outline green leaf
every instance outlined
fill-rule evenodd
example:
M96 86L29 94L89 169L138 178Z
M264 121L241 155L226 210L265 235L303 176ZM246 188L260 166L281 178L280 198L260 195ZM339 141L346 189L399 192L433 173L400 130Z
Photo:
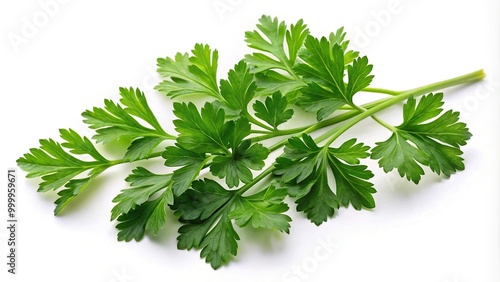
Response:
M296 24L292 24L288 30L285 22L281 22L276 18L272 18L268 16L262 16L257 26L258 30L251 31L245 33L245 40L250 48L260 51L245 56L245 60L250 64L253 72L257 74L258 93L261 95L270 95L278 90L286 96L292 95L304 84L293 70L298 57L297 54L302 47L305 39L309 32L306 25L300 19ZM280 74L275 70L284 71L287 74Z
M41 177L43 181L40 183L38 191L43 192L57 189L63 186L72 179L85 171L93 169L106 169L110 165L108 160L103 157L86 137L82 137L72 130L67 130L61 129L60 133L65 142L61 144L51 139L40 139L40 148L32 148L29 153L25 154L16 161L20 168L28 172L27 177L30 178ZM87 161L75 157L75 155L87 155L93 158L93 161ZM68 149L71 153L67 152L64 147Z
M320 170L303 181L299 183L290 183L286 184L289 195L296 198L296 203L297 205L296 210L300 212L304 212L309 220L318 226L325 222L334 215L335 211L339 209L339 202L337 196L331 189L328 182L328 173L324 170Z
M168 58L161 58L157 59L158 73L165 79L154 88L170 97L175 98L181 96L196 94L207 95L217 99L221 99L217 82L218 53L216 49L212 51L208 45L196 44L192 52L192 57L187 54L177 53L174 59Z
M285 154L277 159L275 174L281 176L281 181L288 190L289 196L296 197L297 211L304 211L312 222L319 225L333 215L340 205L347 207L350 202L355 209L368 208L374 208L375 204L372 195L376 191L368 180L374 175L367 168L367 166L359 164L359 159L368 157L369 147L362 144L357 144L355 139L348 140L338 148L319 147L309 135L303 134L301 139L294 137L290 139L285 150ZM329 187L329 177L333 177L335 184L335 192Z
M171 197L169 190L165 190L160 196L153 200L147 201L138 206L126 213L120 215L117 219L119 223L115 226L119 230L118 235L118 241L129 241L133 240L140 241L143 237L146 231L149 230L155 235L164 225L166 221L166 207Z
M233 124L233 126L229 127L231 130L229 142L229 148L234 152L242 143L245 137L249 136L251 132L251 126L249 122L246 118L242 117L237 120L231 121L229 122Z
M104 109L100 108L94 107L92 111L88 110L81 114L83 115L85 123L89 124L89 127L96 130L97 134L93 136L93 139L99 142L107 143L118 140L124 139L131 140L135 138L143 137L145 135L154 135L154 130L153 130L142 125L125 111L119 104L106 99L104 102Z
M256 91L258 96L267 96L271 95L276 92L279 92L289 99L289 101L291 104L295 101L295 97L300 96L299 90L306 84L300 79L294 79L282 74L272 70L269 70L261 72L255 74L257 89Z
M359 54L359 52L350 50L348 50L348 48L350 41L346 39L346 32L344 31L344 27L340 27L336 32L331 32L329 36L329 40L331 47L336 44L340 45L345 52L344 55L344 64L349 64L357 58Z
M223 188L221 185L214 181L209 179L197 180L192 183L192 189L187 190L186 192L175 199L174 209L178 211L177 213L183 221L188 221L205 220L212 216L226 204L234 193L234 191L230 191Z
M173 172L172 181L173 181L172 188L173 191L176 196L180 195L190 187L192 181L194 181L198 176L201 170L204 166L207 160L205 154L197 153L193 151L187 150L178 144L175 146L168 146L161 156L166 159L165 165L171 167L180 167Z
M225 117L225 113L223 109L218 109L211 103L207 102L199 113L194 103L174 103L174 114L180 119L174 120L175 129L180 134L176 141L184 147L189 150L201 153L213 153L221 150L227 152L231 138L231 134L234 133L234 123L230 121L226 122Z
M121 104L106 99L104 108L100 108L94 107L92 111L88 110L83 113L84 121L91 129L95 129L97 134L92 137L98 142L107 143L119 140L135 140L128 149L125 157L127 161L132 161L143 158L150 153L164 140L173 139L174 137L164 131L151 111L144 95L139 89L132 89L120 88ZM148 127L142 124L138 119L148 123Z
M303 62L297 65L295 69L299 74L303 75L307 82L314 81L322 84L322 86L329 88L335 94L347 101L347 97L345 97L344 72L345 68L344 59L344 52L341 46L335 43L332 48L330 42L324 37L318 39L312 36L308 36L304 45L306 49L302 49L299 55Z
M294 25L287 30L286 25L284 21L280 22L277 18L272 18L268 16L261 17L257 26L258 31L245 32L245 40L251 48L267 53L269 54L258 53L254 53L245 57L246 61L250 63L260 71L276 68L289 71L294 64L297 58L297 54L303 43L305 38L309 32L305 24L300 20ZM269 55L277 58L273 59Z
M107 159L102 156L97 150L90 140L86 137L81 137L78 133L71 129L61 129L59 130L61 138L65 140L61 145L66 148L71 150L68 151L73 154L83 155L87 154L96 160L102 162L107 162Z
M243 117L242 112L241 110L234 109L230 107L223 101L222 101L217 100L212 102L213 106L217 109L222 109L225 113L226 122L227 121L234 121L239 119Z
M200 170L205 164L205 157L199 155L209 153L215 156L211 165L211 170L213 174L221 178L225 177L228 186L233 187L238 185L240 180L246 183L252 180L252 174L250 169L260 169L265 165L263 161L269 153L267 149L260 145L255 144L250 147L250 142L242 142L251 132L251 127L247 119L243 118L226 121L223 108L215 107L213 103L206 103L199 113L194 104L176 103L174 107L174 113L179 119L174 121L177 130L180 134L177 140L179 149L170 153L168 149L164 154L167 166L179 166L179 164L169 164L168 160L173 157L175 161L181 157L187 155L189 161L193 156L197 161L184 164L189 166L180 170L187 173L178 181L176 175L179 170L174 173L174 192L178 195L184 191L194 179L192 176L197 176ZM183 181L182 188L176 189L177 183Z
M134 140L127 149L127 150L124 156L124 160L129 162L143 159L150 155L156 147L157 148L166 138L156 137L144 137L140 138Z
M265 165L264 160L269 156L269 150L260 144L251 144L250 140L243 141L230 155L224 155L215 157L210 167L212 174L220 178L226 178L226 183L230 188L238 186L240 180L244 183L249 183L253 178L251 170L261 170Z
M442 93L435 94L431 93L422 97L418 103L413 96L409 98L403 108L403 115L404 119L401 125L397 126L389 139L383 142L378 142L372 151L371 158L378 159L379 166L388 172L396 168L401 177L405 177L417 184L424 173L422 166L427 166L438 175L442 173L448 177L455 172L465 168L460 147L466 144L467 140L472 136L465 124L459 121L459 113L450 110L442 114Z
M240 110L247 113L247 107L250 102L255 96L256 85L254 80L255 78L253 74L251 74L249 69L246 64L243 60L234 66L234 69L230 70L228 74L228 80L224 80L224 79L220 81L220 88L221 94L225 101L228 107L234 110Z
M346 96L352 104L352 98L356 93L369 86L374 76L370 74L373 68L373 66L369 64L366 56L362 57L356 58L353 63L347 66L347 71L348 81L346 89Z
M193 103L186 104L184 103L174 103L174 113L179 119L173 121L176 129L180 134L176 141L186 149L201 153L230 153L229 149L237 147L245 137L249 135L251 131L250 123L244 117L237 120L226 120L225 112L223 108L214 106L217 103L211 103L207 102L199 111Z
M287 109L288 103L287 98L282 96L280 92L275 92L272 96L265 99L265 103L257 100L254 104L253 107L256 116L270 125L277 130L277 127L292 118L294 112L293 109Z
M420 150L408 142L411 135L396 131L385 142L377 142L375 147L372 150L371 159L379 159L378 164L386 172L392 171L396 167L401 177L406 176L407 179L417 183L421 180L421 176L425 174L423 168L418 164L428 165L429 156L425 152Z
M178 249L201 249L201 257L205 259L215 269L227 263L231 258L237 254L237 241L239 237L228 217L232 205L230 200L234 192L225 189L213 180L206 179L193 182L192 189L187 190L186 192L176 199L173 208L180 217L180 221L185 224L179 228L178 245Z
M133 88L120 88L120 92L121 98L120 100L121 104L125 106L125 111L131 115L139 118L146 122L159 133L167 134L163 130L156 117L150 108L145 97L144 93L139 90L138 88L134 90Z
M353 59L351 64L351 58L346 59L344 50L341 44L331 42L323 36L320 40L308 35L304 45L305 49L301 50L299 56L304 62L296 66L295 69L308 83L302 90L303 96L298 103L307 111L317 111L317 116L318 120L324 119L344 104L348 104L354 106L353 99L353 95L369 85L373 79L373 75L370 75L373 66L368 64L368 59L364 57ZM347 69L348 82L344 82L344 76ZM334 37L334 41L339 39Z
M172 174L155 174L142 167L137 167L125 180L130 183L131 188L125 189L112 200L115 204L111 212L111 220L115 219L122 214L126 214L133 209L149 200L154 194L163 189L167 189L165 196L166 204L173 204L173 197L171 188Z
M56 216L62 211L64 207L76 198L82 191L86 189L93 180L111 165L109 161L99 153L90 140L86 137L82 137L78 133L71 129L60 129L60 135L64 142L60 144L51 139L45 140L40 140L40 148L32 148L29 153L18 159L17 163L20 168L28 172L27 178L41 177L43 181L40 183L38 192L46 192L52 190L57 190L63 186L66 186L57 193L59 197L55 202L56 206L54 212ZM88 161L77 158L74 155L87 155L93 159ZM86 171L89 171L88 177L78 179L74 178Z
M290 66L293 66L298 57L298 53L300 49L301 49L303 45L305 40L309 33L307 26L301 18L296 24L292 24L285 34L286 38L286 42L288 53L288 58L290 62Z
M241 227L244 227L250 225L255 228L275 229L284 232L289 233L291 218L283 213L288 210L288 205L283 202L288 192L284 189L277 189L273 186L271 186L256 194L246 197L240 197L235 203L235 208L229 215L230 218L234 219L236 224Z
M369 146L366 146L362 143L355 143L358 141L354 138L345 141L339 148L329 148L331 154L337 158L349 164L359 164L361 159L366 158L370 156L369 150Z
M304 110L308 112L316 112L316 116L318 121L325 119L341 107L346 104L345 100L337 95L331 90L321 86L314 82L312 82L301 90L303 96L298 99L297 104L299 106Z
M287 189L290 196L296 198L297 210L306 213L308 219L317 225L319 225L333 215L335 210L339 208L339 204L336 196L329 186L328 181L327 167L322 152L322 148L318 147L309 135L303 134L302 140L296 137L291 138L285 150L285 156L277 158L276 167L274 173L281 176L281 180Z
M59 198L54 202L56 206L54 210L54 215L57 215L71 202L84 190L88 187L90 183L102 173L106 168L100 167L101 168L96 168L92 170L89 174L90 176L85 178L79 179L72 179L65 184L66 189L61 189L58 193Z
M359 159L352 164L344 162L346 154L353 154L346 159L355 158L362 158L370 156L367 152L370 148L362 144L358 144L357 147L364 148L364 155L358 155L359 151L352 152L350 147L329 148L328 162L329 166L333 173L336 185L336 194L341 205L346 207L350 204L357 210L364 208L370 209L375 208L375 202L372 194L376 192L371 182L367 181L375 175L364 165L359 165Z
M200 256L205 259L207 263L210 263L213 269L217 269L223 265L227 264L233 256L236 256L238 247L237 241L240 239L239 236L234 229L233 225L225 216L218 221L218 222L206 235L201 243L202 248Z
M301 139L297 137L293 137L288 140L288 143L285 148L285 156L277 158L277 162L275 174L280 175L283 182L289 182L295 179L297 183L301 182L307 178L315 171L318 164L322 161L321 148L317 146L313 139L308 134L303 134ZM300 162L294 161L296 160L300 160Z

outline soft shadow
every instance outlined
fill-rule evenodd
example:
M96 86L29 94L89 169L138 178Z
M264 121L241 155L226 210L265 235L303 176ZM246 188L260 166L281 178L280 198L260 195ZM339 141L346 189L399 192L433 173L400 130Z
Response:
M239 251L240 255L249 251L257 249L261 252L266 253L274 253L279 252L285 249L285 241L288 234L277 231L279 230L259 229L251 227L245 227L243 228L238 228L237 231L240 236L240 241L245 243L240 244Z
M443 175L438 175L433 172L425 167L424 170L425 174L421 178L421 179L417 185L411 181L406 179L406 177L402 177L395 171L384 173L381 168L377 174L381 175L374 184L378 191L382 194L389 194L392 196L403 198L409 198L419 193L423 193L425 191L433 189L434 186L443 181L446 181L448 178Z
M176 246L176 240L178 233L177 231L181 225L178 221L176 216L175 216L173 211L169 207L166 212L167 216L166 218L166 222L163 228L155 235L150 232L147 232L146 235L152 243L160 245L168 245L175 241Z
M104 191L98 191L98 189L104 189L110 186L109 179L113 177L113 175L102 174L91 182L88 186L69 203L64 208L64 209L57 215L61 217L68 216L70 214L84 210L86 207L88 210L91 201L106 201L106 199L102 198L99 199L98 195Z

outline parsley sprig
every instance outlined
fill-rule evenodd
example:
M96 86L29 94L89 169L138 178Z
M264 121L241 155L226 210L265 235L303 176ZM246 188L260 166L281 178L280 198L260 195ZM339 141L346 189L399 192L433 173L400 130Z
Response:
M94 142L71 129L60 129L62 143L49 139L40 139L40 147L32 149L17 161L29 178L42 177L39 192L57 191L55 214L59 213L89 187L96 188L94 180L112 166L162 157L165 165L162 172L154 172L143 166L136 167L125 180L130 184L112 200L115 204L111 212L111 220L117 220L118 239L123 241L140 240L148 233L154 235L165 226L168 210L172 210L179 223L178 249L199 249L202 257L215 269L227 264L237 254L240 228L270 229L289 234L291 218L285 213L290 209L285 198L290 197L295 201L295 208L317 226L327 221L342 207L358 209L374 209L376 188L370 180L375 175L364 162L367 158L375 159L385 173L396 169L401 177L418 184L427 169L447 177L465 168L462 148L472 136L465 123L459 121L459 112L444 109L443 88L479 81L486 76L482 70L409 90L401 91L369 87L374 78L368 58L349 48L349 42L342 27L326 37L314 37L302 20L289 26L275 18L262 16L256 30L245 33L246 42L253 51L233 66L224 79L217 79L219 52L204 44L196 44L191 52L158 59L158 72L163 79L155 89L171 99L193 95L209 100L202 106L184 102L173 102L174 126L175 133L166 131L149 107L144 92L133 88L120 88L120 102L105 100L103 109L96 107L83 113L84 122L97 133L92 138ZM370 117L391 133L390 138L369 145L353 137L341 143L338 138L361 121ZM99 148L118 140L128 143L121 159L111 160L99 152ZM403 122L397 126L378 118L377 113L402 103ZM362 105L357 104L354 98L360 91L388 96ZM306 124L295 114L299 111L315 115L317 122Z

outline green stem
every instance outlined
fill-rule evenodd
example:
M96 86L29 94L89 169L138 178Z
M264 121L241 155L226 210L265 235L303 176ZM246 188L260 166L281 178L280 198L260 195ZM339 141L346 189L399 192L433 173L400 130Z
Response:
M250 182L246 184L238 190L237 189L236 195L241 195L245 192L251 188L263 179L272 173L274 169L274 163L267 168L267 169L262 172L257 176Z
M248 121L270 132L272 132L276 131L275 129L259 121L252 116L253 115L248 114L246 115L248 120Z
M265 134L251 138L252 142L257 142L274 138L287 135L291 135L299 133L306 133L310 132L329 126L342 122L355 116L360 112L357 110L352 110L336 116L311 125L304 126L295 128L276 131Z
M320 129L326 127L342 122L351 118L359 114L360 110L351 108L344 113L338 115L328 119L323 120L317 123L312 124L305 126L294 128L270 132L258 131L254 131L251 133L259 133L264 135L262 135L251 138L252 142L258 142L270 139L281 136L306 133L312 132ZM385 98L370 102L360 106L364 109L369 109L373 107L390 99L391 98Z
M316 139L317 142L321 142L328 139L324 147L328 146L342 134L350 128L362 120L374 114L406 99L411 96L418 96L445 88L482 80L485 76L484 70L479 70L474 72L464 75L434 83L402 92L400 95L390 98L352 118L347 123L340 127L332 129Z
M404 91L398 91L386 89L380 88L378 88L367 87L363 89L360 91L367 92L376 93L387 94L392 96L396 96L402 93Z
M124 159L119 159L117 160L113 160L108 162L102 165L106 165L109 167L116 165L126 163L131 161L127 161ZM143 158L135 160L134 162L137 161L146 160L162 156L162 153L164 152L157 152L153 153L149 154L151 155L146 156Z
M375 115L371 115L371 118L381 125L385 127L391 131L393 132L395 131L395 127L387 123ZM364 112L368 110L368 109L354 105L353 107L357 109L361 112Z
M250 133L253 134L260 134L264 135L271 134L269 131L259 130L251 130Z
M374 115L371 116L373 120L374 120L378 123L392 132L396 131L396 128L393 126L384 121L378 117Z

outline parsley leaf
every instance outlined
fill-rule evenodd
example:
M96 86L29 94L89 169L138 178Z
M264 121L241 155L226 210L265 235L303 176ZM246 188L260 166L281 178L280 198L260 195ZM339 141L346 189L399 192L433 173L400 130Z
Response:
M237 241L240 239L234 228L232 223L228 220L226 215L223 215L221 219L217 223L206 235L201 244L202 252L201 250L200 256L205 258L206 262L211 264L212 268L217 269L221 266L228 263L231 258L237 255L238 246Z
M286 97L287 97L290 103L294 103L301 95L300 89L305 85L301 78L291 78L288 76L272 70L269 70L255 73L256 81L258 87L257 90L257 94L261 96L267 96L271 95L276 92L280 92Z
M173 204L173 195L170 187L172 179L172 174L155 174L142 167L137 167L125 180L130 183L131 188L125 189L112 200L116 203L111 212L111 220L115 219L122 214L126 214L131 210L135 209L137 206L141 205L151 198L154 194L163 189L167 189L166 196L166 204Z
M350 41L346 39L346 32L344 31L344 27L340 27L336 32L331 32L329 36L329 40L331 47L336 44L340 45L345 52L344 55L344 64L350 64L353 60L357 58L359 54L359 52L351 50L348 50L348 48Z
M128 161L133 161L144 158L152 152L159 144L165 140L173 139L173 136L165 132L150 109L143 92L138 89L134 89L120 88L121 104L113 102L107 99L104 102L104 108L100 108L94 107L92 111L88 110L83 113L84 122L88 124L91 129L95 129L97 134L92 138L99 142L107 143L123 139L128 140L134 140L128 148L124 158ZM147 123L150 127L143 126L135 117L140 119Z
M87 154L100 163L104 163L108 161L107 159L100 154L92 143L89 139L85 137L81 137L78 133L71 129L60 129L59 131L62 139L66 141L61 144L61 146L70 150L68 151L73 154L83 155Z
M235 208L229 215L230 218L235 219L235 222L238 226L243 227L250 225L255 228L275 229L284 232L289 233L291 218L283 213L288 210L288 205L283 202L288 192L284 189L277 189L273 186L271 186L256 194L246 197L239 197L235 202Z
M354 106L353 99L354 94L366 87L371 83L373 77L370 73L373 67L369 65L367 57L355 58L350 65L344 64L352 58L346 58L342 46L337 43L332 44L329 40L324 37L320 39L308 36L304 45L305 47L299 55L304 62L296 66L295 69L309 83L301 90L304 95L300 99L298 104L303 107L305 111L317 111L317 116L318 122L331 114L340 107L346 104ZM348 83L344 83L344 75L347 68Z
M362 208L374 208L375 204L372 195L376 191L368 180L374 175L367 169L367 166L359 164L359 159L368 157L369 147L362 144L356 144L356 139L351 139L338 148L319 147L309 135L303 134L301 139L293 136L286 145L285 154L277 159L276 168L274 173L281 176L281 180L287 188L290 195L296 198L297 210L304 211L312 222L319 225L333 215L340 205L347 207L350 202L354 208L358 210ZM336 187L335 194L329 186L329 169L332 172Z
M240 180L244 183L249 183L253 178L252 172L249 170L259 170L263 168L265 164L264 161L269 155L269 150L260 144L251 144L250 139L242 142L239 146L235 148L231 154L218 156L215 157L210 167L212 174L220 178L225 178L227 184L230 188L238 186Z
M246 32L245 37L249 47L265 52L270 54L254 53L245 57L246 61L249 62L260 71L276 68L289 71L294 64L297 58L297 54L302 45L305 38L309 32L305 24L300 20L287 31L285 22L279 22L277 18L272 18L268 16L262 16L259 21L258 27L259 31ZM268 55L272 55L275 59L272 58ZM262 35L266 37L265 39Z
M176 196L180 195L186 191L194 180L197 178L201 170L204 166L207 160L205 154L197 153L194 151L187 150L177 143L176 146L168 146L162 154L162 157L166 160L164 165L171 167L182 167L173 171L172 179L173 183L171 188Z
M330 90L325 88L314 82L311 82L305 87L301 90L303 96L298 99L297 105L307 112L316 112L316 116L318 121L325 119L342 106L346 104L345 100L337 95L336 95Z
M427 166L438 175L442 173L448 177L455 172L465 168L460 147L466 144L467 140L472 136L464 123L458 122L459 113L450 110L442 114L443 93L431 94L422 97L418 103L414 97L409 98L403 108L403 115L404 119L401 125L397 126L388 140L376 143L377 146L373 148L371 157L379 160L379 164L387 173L397 167L399 175L418 184L424 172L421 165Z
M129 241L133 240L140 241L143 237L146 231L150 230L155 236L161 228L165 225L166 219L166 207L170 199L171 201L171 192L167 189L157 198L145 202L126 213L120 215L117 219L119 223L115 226L119 230L118 235L118 241Z
M176 103L174 107L174 113L179 119L174 121L177 130L180 134L177 140L177 149L170 147L163 154L167 166L185 166L174 172L174 191L177 196L185 191L206 163L207 159L204 154L210 153L215 156L210 165L211 173L220 178L225 178L229 187L236 187L240 181L247 183L253 179L250 169L259 170L264 166L264 161L270 153L268 149L259 144L253 144L249 141L242 141L251 133L251 126L245 118L226 121L225 112L222 108L217 108L211 103L206 103L199 112L194 104Z
M294 112L293 109L287 109L288 105L288 101L287 98L282 96L280 92L275 92L272 96L265 99L265 103L258 100L254 102L253 108L256 116L270 125L275 129L280 125L292 118Z
M218 109L211 103L207 102L200 112L193 103L174 103L174 113L179 119L173 121L176 127L176 131L180 134L177 139L177 142L186 149L200 153L210 153L220 151L227 151L231 139L231 135L234 131L234 122L226 122L225 117L225 113L223 109Z
M259 73L257 83L259 87L258 92L262 95L269 95L277 91L281 92L285 95L296 92L299 88L303 86L303 82L299 79L293 70L297 60L297 55L302 46L305 39L309 32L306 25L300 19L296 24L292 24L288 30L284 22L279 22L277 18L272 18L268 16L261 17L257 26L258 30L245 33L245 39L249 47L260 51L245 56L245 60L252 66L255 73ZM286 74L282 74L276 70L286 71Z
M207 95L221 100L217 81L218 51L214 50L212 51L208 45L200 44L196 44L192 52L192 56L186 53L177 53L174 59L168 58L170 57L157 59L158 73L165 79L154 88L172 98L187 95L198 94Z
M60 198L56 199L56 207L54 213L57 214L80 193L87 187L90 182L111 165L109 161L100 154L88 138L82 137L72 129L60 129L60 137L66 141L61 144L51 139L44 139L40 140L40 148L31 148L30 152L17 160L19 167L28 172L27 178L42 177L43 181L40 183L38 192L46 192L52 190L56 190L65 185L66 189L61 190L59 193ZM87 155L93 159L92 161L83 160L75 157L74 155ZM85 171L89 171L88 177L80 179L73 179Z
M206 179L193 182L192 189L187 190L186 192L176 199L173 208L180 217L180 221L185 224L179 228L178 245L178 249L187 249L189 250L193 248L202 250L200 256L205 259L215 269L227 263L231 258L237 254L237 241L239 237L235 230L228 216L232 206L231 201L234 192L225 189L213 180Z
M336 194L341 205L347 207L350 203L357 211L364 207L370 209L375 208L375 203L372 194L377 192L368 180L374 176L372 172L368 170L366 165L360 165L359 159L369 157L368 150L371 148L361 143L356 144L356 139L350 139L343 144L338 148L329 148L328 163L334 175L336 186Z
M91 182L104 171L108 167L98 167L91 170L88 177L79 179L72 179L67 182L65 186L66 188L61 190L57 193L59 197L55 202L56 206L54 210L54 214L57 215L77 196L90 185Z
M241 111L245 113L247 112L247 107L250 102L254 97L256 88L256 85L254 79L254 75L250 73L250 71L245 61L241 61L235 65L233 69L228 72L228 80L221 79L220 84L220 88L221 94L225 101L227 106L232 109Z

